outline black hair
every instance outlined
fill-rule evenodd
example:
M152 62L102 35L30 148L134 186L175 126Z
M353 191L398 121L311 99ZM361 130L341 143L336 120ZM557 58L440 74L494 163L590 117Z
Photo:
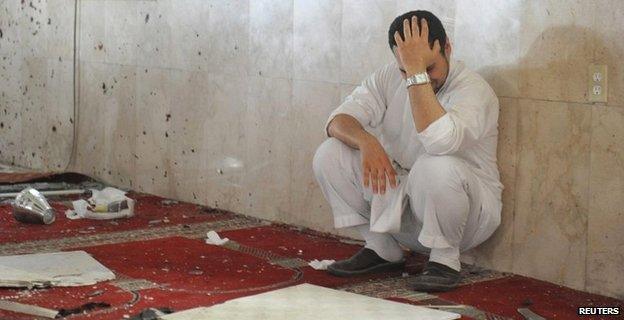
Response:
M444 28L440 20L431 12L422 10L417 10L405 13L397 17L390 25L388 33L388 40L391 51L397 44L394 37L395 32L398 31L402 39L405 38L403 30L403 22L406 18L411 23L411 17L416 16L418 25L420 27L423 17L427 22L429 29L429 44L433 47L434 40L439 40L441 53L444 54L444 50L447 40L447 36Z

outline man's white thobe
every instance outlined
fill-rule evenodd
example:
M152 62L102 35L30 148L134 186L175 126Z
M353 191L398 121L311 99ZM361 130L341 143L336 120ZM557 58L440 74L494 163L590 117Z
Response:
M435 96L447 113L432 123L419 134L416 130L407 88L396 63L391 63L381 68L364 81L329 117L325 129L337 114L347 114L358 120L366 129L377 137L400 174L398 189L388 189L385 195L373 195L370 189L362 186L360 151L348 147L333 137L329 139L317 150L314 161L315 174L334 215L335 228L359 226L359 231L371 234L392 234L407 247L438 249L435 255L459 255L459 251L467 250L486 240L500 223L502 185L500 180L496 162L498 107L498 99L485 80L458 61L451 61L447 79ZM437 260L458 269L458 263L443 257ZM384 244L374 250L384 258L384 248L392 245ZM387 236L381 243L389 243Z

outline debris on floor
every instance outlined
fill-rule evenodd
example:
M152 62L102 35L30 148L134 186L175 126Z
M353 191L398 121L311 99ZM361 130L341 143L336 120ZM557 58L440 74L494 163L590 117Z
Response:
M131 320L157 320L161 319L161 317L168 314L172 314L174 311L170 308L164 307L166 308L149 308L144 310L138 314L129 318Z
M35 288L55 286L77 286L90 285L102 281L111 280L115 278L115 274L84 251L71 251L69 252L45 253L5 256L0 256L0 287L18 287Z
M327 270L327 267L335 262L335 260L324 260L320 261L316 259L315 259L311 261L310 261L308 265L312 267L313 269L318 270Z
M37 306L25 304L9 301L4 300L0 300L0 309L17 313L20 313L34 316L47 318L54 319L60 313L56 310L48 309Z
M60 309L57 314L61 317L65 317L76 314L88 313L89 312L98 309L109 308L112 306L108 303L102 302L89 302L75 308L65 309Z
M298 285L232 300L214 306L196 308L163 316L162 320L243 319L303 319L307 320L326 319L343 319L347 313L349 318L366 320L381 319L419 319L442 320L460 319L460 314L411 305L323 287L305 283ZM318 308L320 304L324 308Z
M218 234L218 233L213 230L212 230L207 233L207 238L205 241L207 244L216 245L220 246L228 242L230 240L228 238L224 238L222 239Z
M13 217L18 221L26 223L43 224L50 224L54 222L56 218L55 210L51 207L46 198L38 191L32 188L27 188L17 194L16 198L12 205L13 211Z
M81 219L83 218L99 220L104 220L122 218L128 218L134 216L134 209L135 201L126 196L126 192L112 187L107 187L100 191L96 190L92 190L92 196L87 200L77 200L72 202L74 210L67 210L65 213L67 218L72 219Z
M545 320L545 318L538 315L529 309L527 308L517 308L518 312L527 320Z

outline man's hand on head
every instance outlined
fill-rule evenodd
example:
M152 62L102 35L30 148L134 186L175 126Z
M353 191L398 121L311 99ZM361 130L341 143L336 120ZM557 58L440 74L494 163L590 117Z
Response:
M385 194L387 187L387 181L389 181L391 187L395 189L397 185L396 178L396 173L383 147L374 136L370 136L370 139L367 139L358 146L361 153L362 163L363 183L365 188L372 187L372 192L375 194Z
M437 54L441 49L439 40L435 40L433 44L433 49L429 44L429 29L426 19L421 19L421 28L418 27L417 16L412 16L411 21L407 19L403 20L404 35L405 39L402 39L399 31L395 32L394 37L397 44L397 50L399 57L408 77L421 72L426 72L428 67L434 63Z

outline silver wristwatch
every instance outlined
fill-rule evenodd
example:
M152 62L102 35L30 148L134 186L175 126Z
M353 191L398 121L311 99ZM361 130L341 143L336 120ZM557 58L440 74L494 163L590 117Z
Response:
M406 79L407 87L408 88L411 86L416 85L420 85L430 83L430 79L427 72L420 72L422 73L418 73L411 76Z

